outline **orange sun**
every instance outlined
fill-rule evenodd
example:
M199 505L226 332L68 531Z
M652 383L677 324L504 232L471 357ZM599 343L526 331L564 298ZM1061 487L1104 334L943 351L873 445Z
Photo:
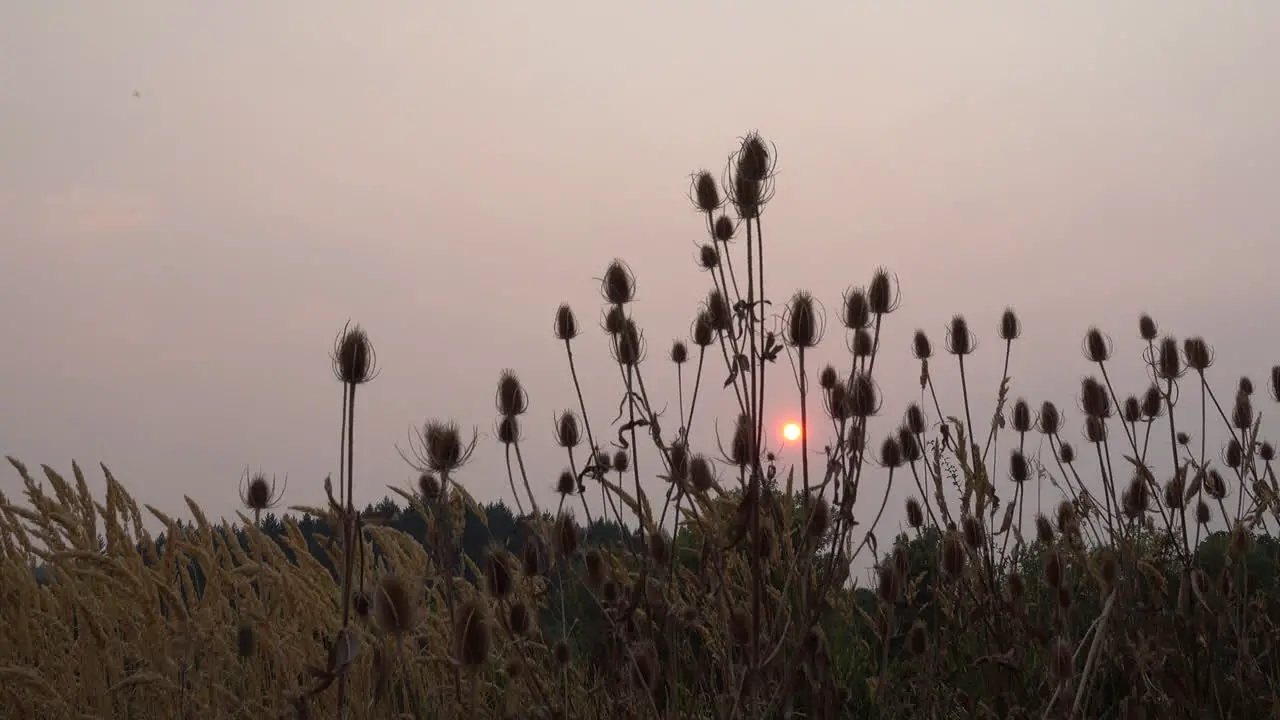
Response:
M783 428L783 437L790 442L794 442L800 439L802 431L800 426L795 423L788 423Z

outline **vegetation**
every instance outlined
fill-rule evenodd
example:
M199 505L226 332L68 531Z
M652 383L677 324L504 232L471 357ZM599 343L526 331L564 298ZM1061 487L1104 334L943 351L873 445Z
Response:
M402 454L421 475L417 488L359 511L354 504L357 390L378 375L373 344L360 327L344 327L330 355L342 392L342 450L337 482L325 479L326 506L276 515L286 489L261 474L245 474L239 523L211 523L193 501L189 523L143 505L167 529L152 539L137 503L105 468L107 496L95 501L78 466L71 481L45 466L43 484L15 459L28 503L0 496L0 699L21 717L866 717L1269 717L1280 713L1280 547L1272 532L1280 520L1280 492L1252 381L1243 378L1226 397L1210 381L1213 352L1204 339L1163 336L1147 315L1138 322L1149 386L1130 396L1113 387L1112 343L1100 329L1088 330L1082 349L1095 374L1082 381L1077 398L1085 442L1077 455L1064 414L1052 401L1033 406L1012 394L1008 363L1022 327L1011 309L997 323L1004 370L989 423L970 401L977 336L963 316L951 318L944 341L964 403L945 412L935 386L944 359L920 330L909 348L920 367L921 396L887 424L875 370L884 367L880 337L900 301L896 279L882 268L843 296L839 314L849 352L844 367L813 367L828 321L814 296L802 291L776 306L767 299L763 214L773 194L774 148L750 133L731 157L723 177L695 173L690 194L708 236L698 259L711 285L686 339L666 353L678 379L678 427L664 427L645 383L658 370L634 314L635 279L622 261L610 262L602 279L603 329L619 381L619 415L612 420L588 417L579 378L582 325L568 305L557 308L553 322L576 392L554 429L565 458L555 508L539 504L522 451L530 396L512 370L497 378L497 433L516 507L477 504L465 487L478 436L447 420L428 419ZM765 399L778 391L798 396L802 429L799 465L784 465L766 448ZM702 437L692 430L711 387L737 403L726 437ZM905 507L906 533L877 532L895 482L915 489ZM875 567L871 587L859 587L850 569L868 561ZM1268 392L1280 402L1279 366L1271 371ZM1043 456L1029 449L1037 435L1048 447Z

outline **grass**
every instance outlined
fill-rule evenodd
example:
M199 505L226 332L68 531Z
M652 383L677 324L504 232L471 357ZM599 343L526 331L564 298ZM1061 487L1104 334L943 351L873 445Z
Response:
M814 296L802 290L776 306L767 294L763 212L773 197L775 149L752 133L742 139L721 177L695 173L690 194L707 236L698 260L711 284L687 339L674 343L660 363L631 310L637 284L625 262L611 261L600 282L610 373L618 373L618 416L590 418L579 379L584 328L568 305L556 309L554 329L576 392L554 426L565 460L554 508L538 504L522 451L529 397L514 370L501 373L495 393L496 427L524 541L516 546L493 537L481 558L462 550L468 517L485 517L465 487L478 436L449 420L427 420L402 455L422 476L398 510L356 510L356 391L378 376L373 343L360 327L344 327L329 357L342 391L339 481L325 480L326 507L290 509L321 519L331 533L310 537L292 514L268 534L262 515L282 503L287 489L260 475L241 479L239 523L210 523L190 500L191 524L144 505L167 529L152 539L137 503L105 467L106 498L93 499L78 465L70 481L46 466L41 481L14 459L28 502L0 498L0 698L21 717L752 717L1280 717L1278 485L1252 382L1243 378L1225 395L1211 383L1213 352L1203 339L1163 336L1149 316L1137 323L1149 387L1127 396L1111 384L1117 363L1109 337L1092 328L1081 346L1094 374L1082 381L1077 402L1085 441L1077 450L1063 412L1049 401L1034 406L1013 394L1008 366L1022 326L1011 308L998 321L1003 376L989 424L970 402L976 335L963 315L951 319L940 353L920 330L910 348L921 369L921 395L888 423L877 377L881 335L900 303L898 280L883 268L843 296L838 317L849 351L841 366L814 367L814 352L836 329ZM799 465L784 465L764 447L766 397L793 392L802 412ZM718 391L737 405L723 438L693 434L701 396ZM679 426L663 427L648 389L659 371L676 374ZM904 509L908 530L892 538L881 526L895 483L915 490ZM963 406L944 410L935 383L953 362ZM589 542L583 528L625 527L618 543ZM859 587L849 568L868 560L875 570L870 587ZM411 514L427 528L417 537L394 524ZM1266 390L1280 401L1280 367ZM1048 444L1043 456L1027 449L1036 436ZM878 367L905 359L891 351Z

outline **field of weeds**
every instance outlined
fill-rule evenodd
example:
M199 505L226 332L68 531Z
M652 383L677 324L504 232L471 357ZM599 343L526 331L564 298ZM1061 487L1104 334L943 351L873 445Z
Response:
M554 310L554 333L576 390L553 428L565 458L555 507L539 505L522 452L530 396L513 370L496 381L496 448L451 420L427 420L403 455L421 476L416 491L362 510L352 500L360 469L352 456L358 390L378 376L374 345L358 325L342 329L329 357L341 390L344 448L337 478L325 479L326 507L294 507L283 484L248 472L238 488L245 510L232 521L211 522L198 507L159 509L138 502L105 466L106 497L91 497L81 468L33 470L11 458L27 497L0 497L0 702L6 717L41 718L646 718L1280 718L1279 489L1260 407L1280 399L1280 366L1256 389L1249 377L1214 384L1214 350L1200 337L1175 338L1146 316L1134 317L1142 355L1115 358L1109 335L1091 328L1080 345L1088 371L1068 408L1019 398L1008 371L1022 328L1012 308L994 321L1003 379L994 395L971 382L979 332L958 314L940 339L917 330L910 348L881 347L881 333L900 304L898 280L883 268L844 294L831 317L808 291L769 303L762 219L774 191L775 149L754 133L743 138L721 175L695 173L689 194L706 237L697 259L710 285L685 339L656 351L631 311L637 284L623 261L609 263L601 279L602 327L582 322L567 304ZM775 392L800 408L799 460L784 464L766 446L765 399ZM475 453L503 452L515 509L469 495L467 463ZM619 414L614 418L589 418L578 377L587 371L617 373ZM918 399L883 399L876 368L911 362L921 370ZM717 392L737 405L718 437L689 430ZM894 484L910 487L901 533L883 521ZM1140 363L1148 384L1126 390L1112 385L1119 363ZM588 370L579 354L589 334L606 338L610 356ZM650 398L646 377L675 374L677 398ZM835 339L848 351L838 365L815 363L816 348ZM957 381L960 406L944 408L934 382ZM876 580L865 588L850 568L869 565ZM165 527L153 538L143 520Z

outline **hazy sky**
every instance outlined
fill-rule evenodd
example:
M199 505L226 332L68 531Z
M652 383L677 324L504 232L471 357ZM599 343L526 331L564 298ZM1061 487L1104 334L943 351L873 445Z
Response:
M69 471L71 461L107 464L139 499L177 512L186 493L217 517L234 511L236 478L246 465L289 476L288 503L317 503L324 475L337 472L340 396L326 353L348 317L366 326L384 371L357 399L358 496L372 501L414 477L394 448L426 417L447 417L491 433L496 374L514 366L531 390L526 461L545 501L564 462L551 443L551 414L574 401L562 349L550 335L555 305L568 300L590 326L601 309L595 278L614 255L626 258L640 278L636 316L649 335L651 391L674 402L674 370L663 361L670 339L685 334L707 281L692 263L702 225L686 199L690 171L720 167L740 134L756 128L779 147L778 193L765 218L770 285L779 306L797 286L812 290L835 314L843 291L883 263L901 276L903 305L887 324L881 380L887 395L883 433L913 396L918 370L907 349L912 330L925 326L939 346L950 314L964 312L981 335L974 393L992 398L1002 355L993 331L1000 309L1014 304L1027 327L1013 357L1014 393L1074 408L1079 378L1090 371L1079 352L1081 335L1094 322L1115 336L1123 392L1143 389L1135 318L1144 310L1178 337L1202 332L1220 351L1213 373L1226 390L1245 371L1260 383L1280 355L1275 284L1280 224L1279 4L1195 2L562 2L274 3L42 2L0 6L0 452ZM596 423L611 421L621 395L602 335L591 330L578 345ZM500 447L483 434L476 459L460 478L479 498L509 497ZM796 407L790 390L773 403L779 421ZM0 491L19 495L15 472L0 470ZM827 343L834 358L844 335L834 321ZM724 392L703 406L728 418ZM945 361L934 370L952 388L956 369ZM708 385L718 389L724 370L709 364Z

